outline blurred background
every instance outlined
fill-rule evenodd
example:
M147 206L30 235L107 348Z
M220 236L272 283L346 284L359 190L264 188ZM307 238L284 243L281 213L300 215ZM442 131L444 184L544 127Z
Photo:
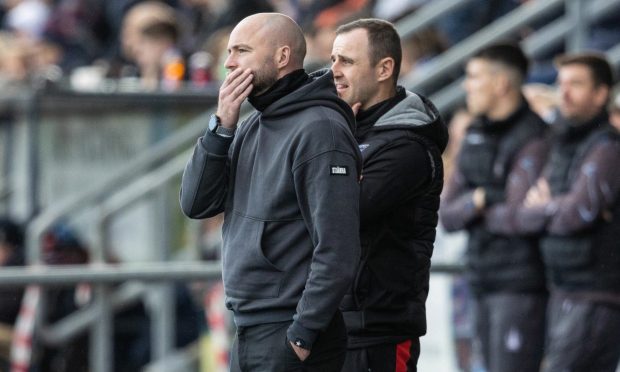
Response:
M450 126L451 142L445 156L447 178L462 134L470 118L464 107L463 70L468 57L478 49L497 40L518 40L533 62L524 93L539 114L551 122L555 114L555 73L551 59L564 51L597 50L604 52L618 73L620 62L620 0L173 0L167 1L107 0L1 0L0 5L0 255L1 371L41 371L227 371L228 348L234 327L224 306L218 261L219 257L221 216L199 222L183 218L178 203L180 177L195 141L205 130L208 116L215 108L229 31L241 19L256 12L277 11L293 17L302 27L308 41L307 71L329 66L335 27L359 17L377 17L393 21L402 37L404 59L399 82L408 89L431 97ZM470 294L461 274L465 235L444 233L440 228L435 246L430 294L427 304L428 334L422 338L421 371L481 371L471 346ZM610 103L610 113L620 114L620 95Z

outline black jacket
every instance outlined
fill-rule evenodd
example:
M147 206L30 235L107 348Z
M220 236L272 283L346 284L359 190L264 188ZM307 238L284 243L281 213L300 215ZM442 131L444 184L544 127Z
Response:
M466 228L469 234L466 254L468 269L467 275L473 289L479 293L500 291L523 292L546 292L544 268L540 255L538 236L520 236L516 233L492 231L488 219L499 219L510 226L511 217L492 213L497 206L508 207L520 205L528 189L535 183L544 159L528 150L535 141L541 142L547 125L523 102L519 109L503 121L491 121L485 118L477 118L467 130L458 159L458 168L446 187L446 192L442 201L442 221L446 230L451 231ZM472 191L481 186L485 191L485 210L476 213L472 200Z
M359 172L361 161L358 148L352 133L353 117L351 109L337 97L331 72L321 72L314 75L301 87L270 104L261 112L256 112L241 123L233 139L222 138L208 132L198 142L183 175L181 191L181 205L185 214L193 218L209 217L225 211L223 231L223 275L227 307L233 311L236 324L242 326L294 320L288 332L289 339L301 342L303 347L310 349L319 331L328 325L352 280L359 255Z
M601 165L603 161L617 166L620 142L620 137L617 131L607 123L607 118L602 115L587 123L582 124L573 132L555 137L546 171L553 200L564 199L577 205L579 213L575 217L589 222L585 228L577 229L567 234L547 233L541 240L541 248L550 282L556 287L571 291L595 291L620 293L620 254L618 254L618 242L620 238L620 197L618 193L619 176L616 170L608 173L608 179L597 178L597 173L604 171ZM598 208L589 208L575 192L579 177L590 177L585 195ZM605 153L610 158L603 160L596 156L596 152ZM558 207L552 203L549 213ZM572 199L566 196L573 194Z
M379 118L371 127L356 135L363 157L363 174L360 203L362 256L352 290L345 298L341 307L348 330L349 347L353 348L388 342L398 342L423 335L426 331L425 303L428 293L430 263L438 218L439 196L442 189L443 171L441 155L448 141L447 129L434 106L422 97L399 88L402 99Z

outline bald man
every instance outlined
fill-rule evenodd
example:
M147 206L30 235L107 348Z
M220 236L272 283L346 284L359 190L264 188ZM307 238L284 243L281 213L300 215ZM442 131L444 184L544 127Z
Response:
M268 13L253 15L241 21L231 32L225 66L229 72L220 89L216 114L212 116L206 133L199 140L183 174L181 190L181 207L190 218L206 218L225 211L223 234L223 276L227 307L233 311L238 331L231 354L231 371L340 371L346 353L346 330L338 306L353 279L355 266L360 254L359 227L359 174L361 159L352 131L355 119L349 105L339 99L329 69L308 75L302 68L306 48L301 30L293 20L281 14ZM238 125L240 105L247 98L256 111Z

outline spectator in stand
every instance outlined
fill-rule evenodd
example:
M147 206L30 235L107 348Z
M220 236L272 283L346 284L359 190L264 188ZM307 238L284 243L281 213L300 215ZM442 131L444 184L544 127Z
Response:
M193 50L201 49L209 43L211 36L219 30L231 28L237 23L245 17L255 13L264 12L272 12L275 10L270 0L180 0L190 15L191 27L191 31L193 35Z
M449 45L454 45L471 35L500 17L513 10L520 5L520 1L510 0L473 0L466 6L459 9L440 19L436 24L438 28L448 40Z
M37 363L41 372L76 372L88 370L88 334L83 334L70 341L59 345L53 345L41 343L41 352ZM88 253L83 244L71 229L65 225L58 225L46 232L43 238L42 257L45 264L52 265L66 265L85 264L88 260ZM46 290L46 311L43 317L46 325L56 322L85 304L84 299L77 296L78 292L84 293L87 287L81 285L74 287L52 287Z
M227 46L230 32L232 31L232 28L224 28L213 33L206 43L204 48L206 53L211 56L211 60L212 62L208 69L210 77L215 81L222 81L226 78L227 71L224 66L224 62L228 55L227 50Z
M370 2L367 0L341 0L331 6L321 9L313 20L313 24L317 25L334 24L338 24L347 18L351 18L355 15L360 18L370 15L371 10L369 8Z
M69 73L77 67L89 65L99 59L104 58L115 42L109 23L105 16L104 4L102 0L56 0L50 14L48 22L45 24L44 37L47 41L56 45L63 51L59 65L64 73Z
M114 315L114 372L133 372L145 366L151 360L151 351L149 314L145 305L140 301L123 309ZM40 372L74 372L87 371L89 364L89 349L88 334L84 333L69 341L62 344L53 344L41 343L42 351L35 362ZM87 248L78 235L67 225L61 224L53 227L43 236L43 261L49 265L66 265L85 264L89 261ZM204 324L204 315L192 297L187 287L180 284L175 286L176 338L173 344L178 347L184 347L197 339L200 329ZM51 287L46 292L47 303L44 319L45 324L54 323L89 303L90 297L90 285L79 284L74 287ZM116 262L115 258L110 261Z
M148 90L154 90L160 88L169 91L178 90L186 76L186 66L184 56L179 46L182 38L179 23L175 9L161 2L155 1L146 1L136 5L128 11L123 22L122 47L125 57L136 64L141 87Z
M20 40L14 35L8 32L0 32L0 81L5 87L5 84L24 81L28 78L29 66L29 60L31 56L31 49L21 40Z
M23 294L23 287L3 286L0 289L0 371L8 371L9 353L12 336L12 329L18 314ZM0 267L11 267L24 265L23 232L21 226L10 218L4 217L0 217Z
M7 1L3 5L8 9L3 24L5 28L0 37L0 81L14 85L19 85L37 80L41 76L47 76L49 70L58 64L62 57L62 52L54 43L47 39L45 32L45 26L48 21L51 11L51 7L47 1L37 0Z
M128 9L123 18L121 29L121 34L120 43L123 56L133 62L137 57L137 49L142 40L141 32L148 25L159 22L163 23L176 24L176 14L174 9L162 2L151 0L141 2Z
M311 25L315 23L320 13L327 9L340 4L343 3L343 0L296 0L296 12L295 17L298 22L303 29L309 29ZM336 23L335 21L330 23Z
M48 1L42 0L16 0L4 2L4 6L8 8L4 20L4 27L22 37L32 40L36 40L41 38L50 15L51 11L51 6Z
M311 26L304 31L304 35L307 43L307 56L304 62L304 67L308 71L314 71L323 68L329 67L331 63L331 50L337 25L335 24L328 25L323 25L319 27Z
M20 266L24 265L24 236L21 226L10 218L2 217L0 220L0 267ZM0 322L6 324L13 324L19 310L19 306L21 299L22 291L20 288L0 287Z
M177 24L166 21L155 21L146 25L141 29L139 34L140 40L135 46L135 60L139 69L142 87L149 90L160 88L168 91L172 91L181 87L181 83L185 78L186 72L184 59L177 45L178 37L178 29Z
M304 65L307 71L312 71L331 66L331 59L332 46L336 35L336 30L338 26L352 20L366 17L370 15L370 11L367 7L367 1L331 1L330 0L307 4L309 3L299 5L300 16L306 24L304 28L305 36L308 48L307 56ZM309 18L309 14L314 14L313 18Z
M403 62L399 79L402 80L410 80L416 77L425 75L429 70L433 68L433 58L442 53L447 49L447 43L443 38L442 34L439 33L436 28L431 27L420 31L402 40L403 48Z

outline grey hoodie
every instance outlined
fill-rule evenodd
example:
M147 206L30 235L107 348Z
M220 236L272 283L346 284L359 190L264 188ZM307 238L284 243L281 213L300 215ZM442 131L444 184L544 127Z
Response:
M262 113L255 112L239 126L234 139L226 139L207 132L198 142L183 174L181 190L181 205L185 214L192 218L210 217L224 211L223 242L223 275L227 307L233 311L236 324L242 326L294 320L288 331L289 340L301 341L303 347L310 349L320 330L328 325L352 280L359 255L359 177L361 158L351 130L354 120L350 108L337 97L331 72L322 71L313 75L307 84L269 105Z

